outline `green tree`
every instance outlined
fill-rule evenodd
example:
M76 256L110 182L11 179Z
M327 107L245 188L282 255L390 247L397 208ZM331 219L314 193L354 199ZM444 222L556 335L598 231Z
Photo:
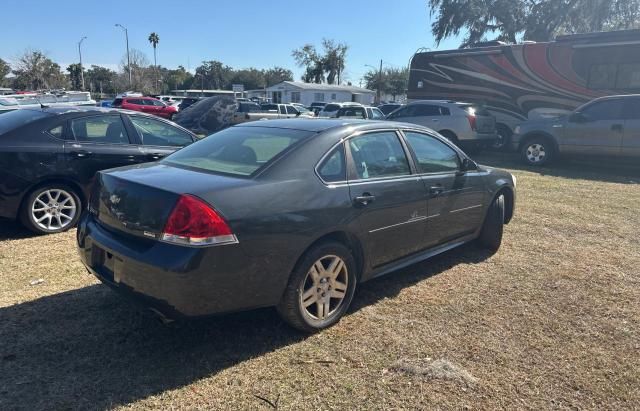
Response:
M399 96L406 94L407 90L409 72L407 68L384 68L381 76L379 70L371 70L364 75L365 84L368 89L377 90L380 88L381 93L384 94L393 96L394 101Z
M71 84L71 88L75 90L80 90L82 86L81 73L81 67L79 63L75 63L69 65L66 70L69 74L69 79Z
M68 79L62 71L60 66L47 57L42 51L36 50L27 50L17 60L13 73L15 77L13 81L13 87L18 89L29 90L53 89L64 88L69 85Z
M156 50L157 52L157 46L160 40L159 36L157 33L153 32L149 34L148 40L153 47L154 57L154 62L155 76L154 89L157 89L158 77L157 55Z
M196 67L196 76L199 76L198 81L201 87L215 89L227 89L231 87L231 78L233 75L233 69L219 61L212 60L210 61L203 61L201 66Z
M291 70L277 66L269 69L264 70L264 79L266 87L269 87L280 83L284 81L293 81L293 74Z
M2 59L0 59L0 86L4 85L5 83L5 77L11 72L11 68L9 64Z
M91 92L95 90L101 93L113 94L117 94L116 85L116 81L118 73L108 68L96 65L92 65L90 69L87 72L85 77L88 80Z
M333 40L323 39L322 43L323 47L323 53L318 52L315 46L311 44L307 44L300 48L292 51L292 55L298 66L305 68L305 72L302 77L303 81L308 82L321 83L326 80L330 84L339 84L341 80L341 74L344 70L347 50L348 46L343 43L337 43Z
M231 84L243 84L245 89L246 90L256 89L264 87L265 82L265 78L264 71L253 68L246 68L248 69L234 70L233 72L230 81Z
M170 90L175 89L188 89L192 87L193 79L193 75L187 71L183 66L178 66L178 69L168 70L164 78L167 83Z
M621 29L637 27L640 20L640 0L428 0L427 4L435 20L432 24L432 32L438 44L446 38L466 33L461 47L466 47L478 42L488 40L498 40L515 43L520 39L538 41L549 41L559 34Z

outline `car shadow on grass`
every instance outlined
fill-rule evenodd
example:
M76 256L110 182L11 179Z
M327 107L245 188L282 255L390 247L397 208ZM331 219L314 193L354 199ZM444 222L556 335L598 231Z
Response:
M304 340L306 336L290 328L281 321L273 309L265 309L242 313L182 322L166 327L152 314L129 302L103 285L93 285L0 309L0 409L103 409L123 405L192 383L252 358ZM357 293L351 313L385 298L393 297L403 289L458 264L479 262L487 258L488 254L471 246L464 246L427 261L412 266L362 285Z
M39 235L32 232L27 229L17 221L13 220L7 219L0 217L0 241L12 239L17 239L30 238Z
M524 165L517 153L491 152L484 152L473 156L474 160L481 164L493 167L531 172L544 175L567 178L626 184L640 184L640 169L638 161L610 159L605 158L599 159L582 159L574 157L561 158L546 166L539 167Z

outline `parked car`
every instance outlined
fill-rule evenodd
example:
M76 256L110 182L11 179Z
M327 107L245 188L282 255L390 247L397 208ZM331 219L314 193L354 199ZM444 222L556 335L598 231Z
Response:
M321 111L318 113L318 117L331 118L335 117L339 109L343 107L362 107L363 105L359 103L351 102L347 102L343 103L329 103L323 107Z
M178 108L164 103L157 99L149 97L126 97L122 98L117 98L113 101L112 106L114 108L118 108L147 113L161 117L171 119L178 112Z
M348 106L342 107L337 111L335 118L340 118L367 119L370 120L385 120L385 115L379 109L375 107L355 106Z
M461 102L433 100L423 100L410 103L398 109L387 116L388 120L400 121L417 124L431 128L468 152L476 152L484 148L490 147L495 141L497 137L496 122L494 117L490 115L488 111L480 106Z
M89 186L98 170L157 160L197 140L195 135L168 121L143 113L94 107L60 107L40 109L20 109L0 116L0 216L12 219L19 219L28 228L37 233L52 233L64 231L74 226L89 196Z
M615 157L640 158L640 95L624 95L598 98L578 108L569 115L553 118L528 121L516 126L512 141L512 147L520 152L522 160L527 164L538 166L548 164L561 155L575 155L583 157Z
M402 107L403 105L399 103L385 103L387 104L382 104L378 106L378 110L379 109L386 115L387 115L396 110Z
M291 326L312 332L333 325L347 312L357 285L473 240L495 252L501 244L503 225L513 218L516 179L505 171L477 165L457 147L429 129L404 123L347 120L341 124L329 119L308 120L292 119L248 123L225 129L154 164L122 168L99 173L89 209L79 223L77 242L82 263L99 279L116 290L140 300L169 318L206 315L275 305L281 315Z
M268 120L290 118L302 116L303 117L313 117L312 112L307 112L303 113L290 104L275 104L269 103L260 105L256 111L242 111L242 104L247 104L258 105L254 103L240 103L238 109L234 115L232 124L237 124L259 120Z
M322 108L328 104L325 102L312 102L309 108L311 110L315 108Z
M180 111L184 110L199 101L201 99L198 97L186 97L182 99L182 101L178 104L178 108Z

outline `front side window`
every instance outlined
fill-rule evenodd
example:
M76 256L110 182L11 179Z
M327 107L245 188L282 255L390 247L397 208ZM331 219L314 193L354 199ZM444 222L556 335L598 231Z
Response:
M624 111L624 118L627 120L640 120L640 98L631 98L625 100Z
M0 135L27 124L52 115L44 111L28 110L19 109L8 112L2 115L2 120L0 123Z
M579 110L589 121L610 120L618 120L623 118L623 110L624 104L622 99L613 99L611 100L606 100L593 103Z
M71 120L71 130L74 138L80 142L85 142L111 144L128 144L129 140L126 130L120 116L112 115L106 116L99 116L75 119Z
M407 106L394 111L393 112L389 114L389 119L403 118L408 117L413 113L413 106Z
M286 106L286 108L287 114L291 115L295 115L299 114L299 113L296 108L295 108L292 106Z
M219 132L212 136L199 141L167 157L164 161L168 163L204 171L242 176L250 176L258 172L275 158L301 141L313 135L313 132L298 130L283 129L264 127L232 127Z
M355 137L349 140L349 145L355 168L358 179L364 179L406 175L410 174L410 168L403 148L395 132L377 132Z
M325 158L318 168L318 173L323 180L328 183L344 181L346 180L346 169L344 151L344 146L341 144L334 149L332 153Z
M423 173L432 173L457 171L459 168L459 159L457 153L451 148L442 142L435 138L424 134L414 132L406 131L405 134L408 142L416 156L418 172Z
M186 132L159 120L137 116L131 116L130 118L144 145L182 147L191 144L193 141L192 137Z

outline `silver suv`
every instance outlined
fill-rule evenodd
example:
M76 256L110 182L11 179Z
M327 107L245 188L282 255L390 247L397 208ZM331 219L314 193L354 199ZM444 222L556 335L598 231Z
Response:
M394 111L387 116L388 120L400 121L417 124L431 128L457 145L470 152L477 151L491 146L497 138L496 122L494 117L490 115L488 111L477 105L462 102L435 100L422 100L410 103Z

